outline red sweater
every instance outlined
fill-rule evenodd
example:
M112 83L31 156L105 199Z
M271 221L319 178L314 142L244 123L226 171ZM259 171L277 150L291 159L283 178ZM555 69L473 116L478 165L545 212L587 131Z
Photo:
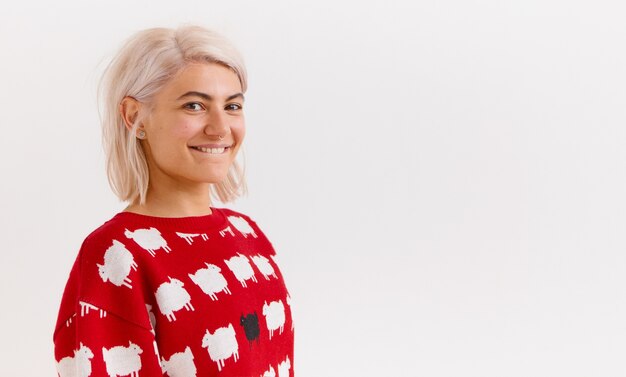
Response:
M226 209L212 208L212 215L180 218L159 218L127 212L119 213L90 234L83 243L70 274L61 303L54 335L55 355L59 377L111 376L167 376L171 377L206 376L293 376L293 341L294 337L289 295L277 265L274 249L254 221L242 214Z

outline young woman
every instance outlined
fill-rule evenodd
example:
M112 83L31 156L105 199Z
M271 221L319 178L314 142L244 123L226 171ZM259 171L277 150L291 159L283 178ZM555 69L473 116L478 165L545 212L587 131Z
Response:
M184 27L173 30L161 28L142 31L130 39L111 63L103 78L103 133L109 180L115 193L130 205L91 233L83 242L65 288L54 333L55 355L59 376L171 376L293 376L293 327L289 296L276 262L274 249L255 222L246 215L227 209L212 207L211 195L223 202L231 201L245 191L245 182L235 158L242 144L245 132L243 107L247 81L244 64L237 50L220 35L199 27Z

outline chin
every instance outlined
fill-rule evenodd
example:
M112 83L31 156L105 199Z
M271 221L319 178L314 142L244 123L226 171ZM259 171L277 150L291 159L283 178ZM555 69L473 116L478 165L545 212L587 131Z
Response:
M228 177L229 169L231 165L225 165L221 166L206 166L191 172L188 176L188 179L199 183L207 183L214 184L223 182Z
M223 182L227 177L227 172L223 174L217 174L206 177L201 178L198 180L205 183L216 184Z

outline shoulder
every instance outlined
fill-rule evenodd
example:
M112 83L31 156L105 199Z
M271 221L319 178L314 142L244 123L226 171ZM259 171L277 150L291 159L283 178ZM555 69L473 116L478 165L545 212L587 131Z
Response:
M259 242L264 243L266 247L271 255L276 254L273 245L269 240L266 235L261 229L255 220L249 216L240 212L225 208L214 208L222 213L233 227L241 233L243 237L249 240L255 240Z
M252 220L250 216L247 215L229 208L223 207L219 207L221 208L213 208L213 209L218 211L228 218L229 217L241 217L247 220Z
M114 217L102 224L88 234L83 240L80 246L77 257L76 262L79 267L84 264L84 260L102 257L107 247L111 245L116 237L119 238L120 230L123 232L123 226Z
M118 213L88 234L83 241L82 247L89 246L94 246L109 242L112 237L122 235L128 226L128 222L123 219Z
M84 239L77 256L75 264L68 281L69 292L66 287L67 299L71 301L75 307L76 303L85 302L112 313L141 326L148 327L145 316L144 290L141 259L125 233L132 224L117 215L94 230Z
M120 270L123 261L134 267L136 256L130 245L127 235L128 228L132 225L123 219L118 214L98 227L86 236L80 247L77 258L81 280L111 282L107 278L112 273ZM99 275L100 279L93 279ZM116 279L112 280L117 283Z
M234 225L237 229L249 227L256 230L260 231L259 227L255 220L251 217L247 215L237 211L231 209L225 208L213 208L216 210L221 212L226 218L230 224Z

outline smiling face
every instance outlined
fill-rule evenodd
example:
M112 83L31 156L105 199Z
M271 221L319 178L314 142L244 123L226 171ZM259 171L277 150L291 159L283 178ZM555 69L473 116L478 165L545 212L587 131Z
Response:
M166 185L177 187L220 182L224 180L244 138L245 130L242 89L237 75L230 69L222 65L213 63L192 63L181 70L155 95L149 113L142 123L147 136L141 142L147 157L150 177L150 186L155 187Z

